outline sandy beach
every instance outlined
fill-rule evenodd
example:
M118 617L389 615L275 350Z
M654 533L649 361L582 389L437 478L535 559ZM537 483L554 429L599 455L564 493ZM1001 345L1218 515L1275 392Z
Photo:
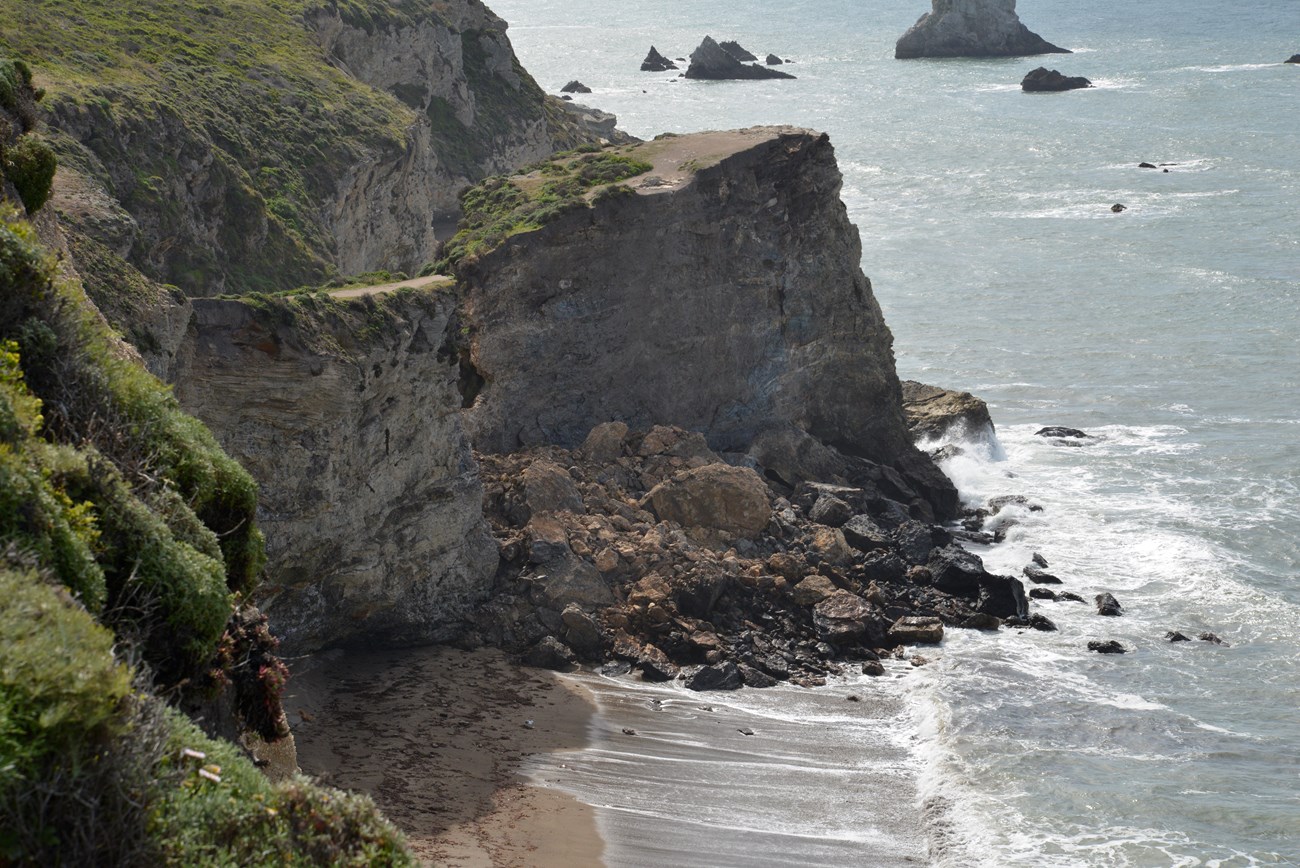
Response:
M520 764L531 757L582 749L595 707L579 686L560 681L553 673L514 666L502 653L433 647L379 652L328 652L298 661L284 702L296 736L300 768L332 785L368 793L406 834L414 851L426 864L459 868L483 866L579 866L602 864L603 845L592 809L560 791L529 782L519 775Z

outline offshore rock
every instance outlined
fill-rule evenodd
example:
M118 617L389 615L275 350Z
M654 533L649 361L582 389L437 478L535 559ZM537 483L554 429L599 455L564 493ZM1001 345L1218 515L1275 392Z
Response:
M794 79L793 75L753 63L745 63L730 53L710 37L706 36L700 45L690 55L690 64L685 74L685 78L694 79L725 80L786 79ZM754 56L748 55L749 60L755 60Z
M575 93L592 93L591 88L577 80L572 80L565 85L561 90L562 93L570 94Z
M1074 89L1092 88L1092 84L1087 78L1080 76L1066 76L1055 70L1049 70L1044 67L1038 67L1027 74L1021 82L1022 90L1028 92L1059 92Z
M1117 599L1109 593L1102 593L1095 597L1096 608L1099 615L1115 617L1123 614L1122 607Z
M1092 640L1087 643L1087 646L1090 651L1103 654L1121 654L1126 653L1130 650L1117 640Z
M674 425L702 433L713 452L748 452L791 487L805 480L833 482L836 476L862 476L908 506L919 497L939 520L955 515L959 501L952 483L912 444L906 429L889 331L861 268L861 242L838 195L842 180L827 136L791 127L667 137L617 152L647 162L666 183L565 213L537 230L511 236L498 247L459 267L466 295L464 364L487 383L466 412L466 424L478 451L498 454L543 444L575 448L596 425L615 420L644 431L653 425Z
M969 57L1022 56L1070 52L1046 41L1023 25L1015 11L1015 0L932 0L932 11L923 15L896 43L895 58L902 59L929 57Z
M1285 61L1285 63L1300 64L1300 54L1293 54L1289 59Z
M770 53L765 60L766 64L770 66L781 65L785 62L778 56Z
M928 441L944 439L980 440L987 441L995 437L994 425L985 402L965 392L951 391L913 381L903 381L901 385L906 419L909 431L914 441Z
M652 45L646 57L643 61L640 67L641 71L649 71L658 72L674 70L679 68L676 64L658 52L656 48Z

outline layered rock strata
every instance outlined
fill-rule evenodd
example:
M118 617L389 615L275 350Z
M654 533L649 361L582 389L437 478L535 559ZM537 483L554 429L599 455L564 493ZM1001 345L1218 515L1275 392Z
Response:
M1071 52L1048 42L1022 24L1016 12L1016 0L932 0L932 11L925 14L897 41L895 55L899 59L930 57L976 57L1023 56Z

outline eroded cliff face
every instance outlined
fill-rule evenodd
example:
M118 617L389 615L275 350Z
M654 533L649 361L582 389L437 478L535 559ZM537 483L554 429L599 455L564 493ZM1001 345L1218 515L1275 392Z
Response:
M577 446L594 425L616 419L641 430L660 423L702 432L717 451L750 452L787 485L834 473L834 459L817 455L827 447L897 469L941 516L957 505L951 484L911 446L903 416L889 330L860 267L861 241L839 197L841 177L827 136L793 128L757 128L735 132L666 137L618 152L653 165L651 172L630 182L638 194L596 197L594 207L575 210L533 232L517 235L464 269L472 365L484 382L466 419L475 447L495 453L542 444Z
M268 539L267 577L259 599L290 652L368 637L382 643L442 641L454 634L467 609L486 595L497 565L497 550L482 517L482 490L475 463L460 424L455 362L443 350L455 304L454 294L426 291L343 301L303 298L260 309L238 301L199 300L177 363L176 394L186 408L206 421L227 449L260 483L259 519Z

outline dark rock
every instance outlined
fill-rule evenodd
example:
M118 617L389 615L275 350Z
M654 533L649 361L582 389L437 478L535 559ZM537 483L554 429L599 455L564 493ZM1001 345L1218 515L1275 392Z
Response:
M1068 438L1081 439L1090 438L1090 435L1080 430L1061 426L1050 426L1039 429L1034 435L1051 438Z
M1202 632L1197 637L1199 640L1209 642L1218 645L1227 647L1230 645L1212 632Z
M979 557L955 544L933 551L927 565L933 578L933 584L939 591L966 596L976 596L979 591L981 578L987 574Z
M846 701L853 702L861 702L861 697L857 695L849 695L845 697Z
M814 522L832 527L840 527L853 517L853 508L845 501L831 494L823 494L818 497L809 514L809 518Z
M598 671L602 676L609 677L618 677L629 674L632 668L631 664L626 661L616 660L605 663Z
M1031 564L1024 567L1022 571L1025 577L1036 584L1063 584L1063 581L1058 577L1045 571L1036 565Z
M1121 605L1117 599L1109 593L1097 594L1095 598L1098 614L1105 616L1119 616L1123 614Z
M590 93L593 91L589 87L577 80L572 80L565 85L561 90L562 93L572 94L573 93Z
M1037 613L1029 615L1028 622L1028 626L1033 629L1041 631L1057 631L1058 627L1055 623L1046 617Z
M1289 59L1285 61L1285 63L1296 64L1300 64L1300 54L1293 54Z
M1191 641L1189 637L1177 631L1170 631L1165 634L1166 639L1171 642L1184 642Z
M563 624L562 633L569 646L585 659L591 659L598 657L604 643L600 628L593 617L576 604L570 604L560 613Z
M938 462L947 461L965 454L965 450L961 447L955 444L947 444L937 449L933 450L928 453L933 461Z
M1048 568L1049 565L1046 559L1039 552L1033 552L1031 559L1034 564L1042 568Z
M1015 11L1015 0L984 0L980 3L969 0L932 0L932 11L923 15L896 43L895 57L899 59L926 57L1010 57L1071 52L1048 42L1022 24Z
M1031 599L1055 601L1058 599L1057 594L1049 589L1036 587L1029 590L1029 595Z
M1138 164L1138 168L1151 169L1155 169L1159 167L1149 162L1142 162Z
M1086 600L1081 596L1072 592L1061 592L1058 596L1058 600L1063 601L1070 601L1082 603L1086 603Z
M672 663L664 652L653 645L646 645L637 659L634 666L641 674L643 680L650 682L661 682L673 680L679 673L678 667Z
M981 587L976 608L981 612L1003 618L1022 617L1028 612L1028 605L1023 583L1012 577L987 574L981 579Z
M1021 82L1022 90L1028 92L1057 92L1075 89L1089 88L1093 85L1087 78L1080 76L1066 76L1055 70L1049 70L1044 67L1038 67L1027 74Z
M562 95L560 98L561 100L570 102L574 99L573 98L572 96L565 94L567 95Z
M523 655L523 662L527 665L540 668L558 671L568 671L576 667L577 663L576 657L570 649L554 637L548 636L538 642Z
M1088 642L1087 646L1090 651L1103 654L1121 654L1126 653L1130 650L1117 640L1107 640L1105 641L1093 640Z
M752 736L755 734L753 730L747 727L740 727L737 731L746 736Z
M1128 210L1126 206L1120 203L1116 203L1111 206L1111 211L1114 213L1121 213L1126 210Z
M774 54L768 54L765 61L767 65L772 66L777 65L781 65L785 62L781 58Z
M855 548L865 552L892 548L890 536L867 515L857 515L845 523L841 528L846 541Z
M907 521L893 532L893 537L897 545L897 553L910 565L917 565L926 563L934 544L930 526L916 521Z
M729 53L710 37L706 36L699 47L691 55L691 62L685 74L685 78L714 80L793 79L794 76L784 72L755 64L745 64Z
M715 665L703 666L686 678L685 685L688 689L698 691L721 690L736 690L742 686L742 678L740 670L734 663L728 661Z
M992 545L997 542L996 535L992 533L963 530L952 530L953 537L975 544L982 545Z
M862 674L870 676L877 677L886 675L886 671L882 663L878 661L868 661L862 664Z
M738 669L745 686L762 689L773 687L778 683L777 679L754 667L744 664L738 664Z
M997 631L1002 625L1002 621L997 617L983 613L975 613L962 620L959 626L965 629L974 629L988 631Z
M679 69L679 67L670 60L660 54L654 46L651 46L649 51L646 57L641 64L641 70L659 72Z
M737 60L743 62L756 62L758 58L735 41L724 41L718 44L726 52Z
M622 734L630 736L634 736L638 735L637 731L633 728L623 727L622 730Z

